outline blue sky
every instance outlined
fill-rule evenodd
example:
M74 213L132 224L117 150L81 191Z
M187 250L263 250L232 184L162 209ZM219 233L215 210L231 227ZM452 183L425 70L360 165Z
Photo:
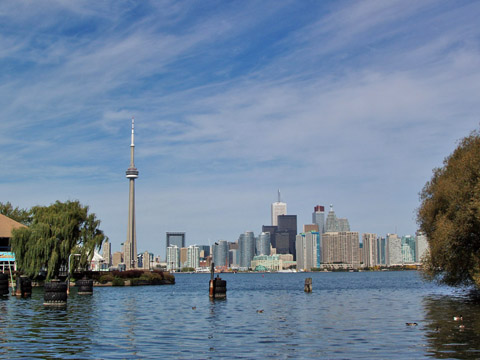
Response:
M186 231L188 244L206 244L222 239L234 242L243 231L261 232L261 225L270 223L270 207L280 187L289 214L298 214L299 231L303 223L310 223L314 205L333 205L338 216L348 218L353 232L414 234L416 230L415 211L419 205L418 194L433 171L456 146L458 140L479 127L480 95L480 3L471 1L183 1L26 1L0 2L0 142L2 146L0 201L24 207L78 199L98 215L115 251L126 238L128 195L128 181L124 175L129 163L131 116L136 118L136 165L141 175L136 182L138 250L164 255L166 231Z

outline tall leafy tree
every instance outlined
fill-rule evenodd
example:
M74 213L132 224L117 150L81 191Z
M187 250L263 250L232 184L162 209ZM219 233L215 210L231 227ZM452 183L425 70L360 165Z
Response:
M15 252L19 269L29 276L36 277L43 268L47 270L47 280L58 275L61 267L67 268L69 255L75 253L81 254L79 266L85 267L93 256L95 247L99 249L105 239L105 235L99 228L100 222L93 213L88 214L88 206L83 206L77 201L62 202L58 201L49 206L36 206L31 209L32 219L31 227L14 230L11 241L12 251Z
M17 207L14 208L10 202L2 203L0 201L0 214L2 214L18 222L28 226L31 223L32 219L31 212L28 210Z
M428 277L450 285L466 285L475 284L480 287L480 132L475 131L461 141L453 153L444 160L443 167L434 169L432 178L424 187L420 194L421 203L417 219L421 229L427 234L429 245L429 252L424 260L424 273Z

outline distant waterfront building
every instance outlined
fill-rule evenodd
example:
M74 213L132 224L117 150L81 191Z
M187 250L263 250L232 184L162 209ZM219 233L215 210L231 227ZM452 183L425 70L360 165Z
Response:
M330 208L329 213L328 213L325 225L325 232L336 232L337 230L337 222L336 215L333 209L333 205L331 203Z
M240 263L240 267L249 268L251 264L251 261L255 255L255 241L254 232L248 231L243 234L241 234L238 240L240 254L239 257Z
M278 228L276 236L276 240L278 243L278 236L283 233L288 233L288 253L292 254L295 261L296 259L296 251L295 246L297 231L297 215L278 215ZM279 247L277 243L277 251Z
M262 228L262 232L266 232L270 234L270 242L272 247L274 248L278 247L276 245L276 235L278 228L278 226L268 225L263 225Z
M386 242L386 238L384 237L378 237L377 240L377 265L383 265L383 266L387 265L387 252L386 254L387 249Z
M350 230L348 219L344 218L337 218L336 221L336 227L338 232L349 232Z
M217 242L212 246L213 250L213 261L216 267L218 267L223 266L228 267L229 263L228 262L229 257L228 254L228 242L224 240L221 240Z
M118 267L119 264L123 264L123 252L114 252L112 258L112 264L114 267Z
M303 227L303 233L306 233L314 231L315 232L319 232L319 225L317 224L304 224Z
M111 245L107 239L103 244L103 247L102 256L104 259L108 267L112 266L112 260Z
M401 242L402 250L402 258L404 263L414 263L416 258L415 253L415 239L413 236L409 235L404 235L406 236L402 236Z
M358 268L360 264L359 247L359 232L328 232L322 235L322 256L324 264L344 264L350 267Z
M251 264L251 268L257 271L276 271L289 269L295 266L297 262L293 261L293 256L290 254L283 255L262 255L256 256L252 259Z
M266 232L262 232L258 237L256 243L257 243L256 248L256 255L270 255L270 233Z
M287 213L287 204L281 201L280 189L279 191L278 189L278 198L277 202L272 203L271 208L271 222L272 226L274 226L278 225L278 216L281 215L286 215Z
M166 248L170 247L171 246L176 246L180 249L186 247L185 242L185 232L166 232Z
M325 217L324 206L322 206L318 205L314 207L314 211L312 214L312 223L318 225L318 230L320 234L324 233L325 231Z
M181 248L180 249L180 267L182 268L186 266L187 260L187 255L188 249L187 247L183 247Z
M151 268L151 264L153 263L154 254L147 251L145 251L142 255L142 261L143 269L148 270L152 269Z
M422 259L426 254L428 250L428 243L427 238L424 232L418 231L416 235L416 253L416 257L415 261L420 263Z
M200 267L200 250L198 246L192 245L187 248L187 258L186 267L192 268L196 269Z
M296 238L297 270L309 271L313 268L317 268L320 267L321 251L320 236L319 232L311 232L307 233L302 233L297 235Z
M402 239L396 234L387 234L386 241L387 266L403 265L402 247Z
M377 265L377 235L373 233L363 233L362 236L362 241L363 245L361 249L363 256L362 255L363 263L363 267L373 267Z
M231 249L233 250L229 250L229 261L230 267L239 267L239 257L238 259L239 250L237 249Z
M325 232L350 232L350 228L349 223L347 218L337 218L337 217L333 209L333 205L330 205L330 210L327 216L326 222L325 225Z
M180 269L180 249L178 246L174 245L172 246L167 247L166 257L167 261L167 270L170 271L175 271L179 269Z
M210 254L210 246L208 245L198 245L200 252L200 258L203 259L207 258Z

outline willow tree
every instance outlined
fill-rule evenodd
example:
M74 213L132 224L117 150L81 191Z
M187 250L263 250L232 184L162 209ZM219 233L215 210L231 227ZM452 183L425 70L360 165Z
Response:
M429 251L424 260L424 273L428 277L450 285L469 285L474 284L480 287L480 132L475 131L461 141L453 153L444 160L443 167L434 169L432 178L424 187L420 195L421 203L417 218L421 229L427 236L429 244Z
M77 201L58 202L48 206L36 206L31 209L32 219L31 225L27 228L16 229L12 232L11 247L16 256L18 269L30 277L36 277L43 268L47 271L47 279L57 276L61 268L67 269L69 255L77 253L81 255L77 266L85 267L93 256L95 248L100 249L105 238L104 234L99 228L100 222L93 213L88 214L88 206L83 206Z
M31 212L28 210L17 207L14 208L12 204L10 202L2 203L0 201L0 214L2 214L22 224L26 225L30 225L32 219L31 216Z

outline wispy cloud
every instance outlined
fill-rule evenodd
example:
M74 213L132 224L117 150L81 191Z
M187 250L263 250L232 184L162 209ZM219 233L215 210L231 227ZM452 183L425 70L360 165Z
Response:
M138 218L139 250L163 251L163 232L173 230L187 230L189 242L204 243L207 238L234 240L242 230L258 231L269 218L269 205L278 187L283 188L290 212L299 214L299 224L309 222L313 205L335 203L338 215L348 217L354 230L385 233L397 226L400 233L415 232L413 212L418 203L417 194L432 171L454 147L456 140L478 126L480 74L479 34L476 17L480 9L476 2L453 3L388 1L314 3L282 2L227 2L191 3L171 1L131 3L115 2L100 3L59 1L42 2L19 1L0 3L0 143L4 149L1 165L3 174L1 199L24 206L77 197L98 214L115 247L124 240L127 188L124 172L129 162L130 117L136 116Z

